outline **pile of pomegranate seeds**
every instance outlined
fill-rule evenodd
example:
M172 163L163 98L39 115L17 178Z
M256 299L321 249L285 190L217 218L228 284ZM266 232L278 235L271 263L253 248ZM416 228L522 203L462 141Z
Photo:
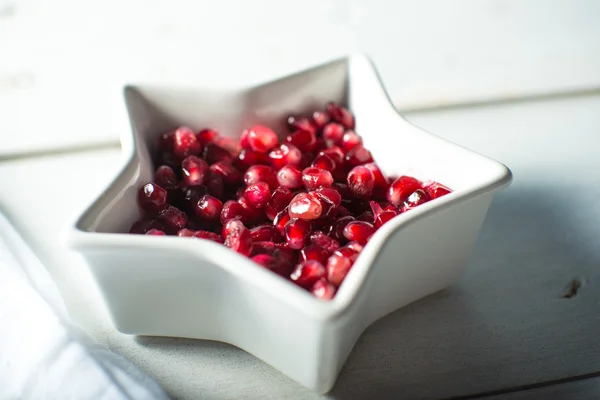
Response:
M157 168L154 181L143 185L138 191L138 202L146 217L132 225L131 233L151 235L172 235L210 240L220 243L250 258L258 264L288 279L321 299L331 299L371 236L382 226L396 216L426 202L450 193L450 189L436 182L422 182L412 177L386 178L354 129L354 117L347 109L330 102L324 111L315 111L312 116L290 116L287 121L290 132L282 143L270 127L258 125L242 131L239 142L210 129L195 132L185 126L162 135L158 141Z

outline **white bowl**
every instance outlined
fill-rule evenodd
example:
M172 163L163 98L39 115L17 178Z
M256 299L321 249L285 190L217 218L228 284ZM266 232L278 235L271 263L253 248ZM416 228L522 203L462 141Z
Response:
M362 55L353 55L260 86L220 92L192 88L156 87L142 85L125 87L125 98L133 130L122 138L123 149L128 156L121 172L103 194L90 206L68 231L67 242L69 247L81 253L87 261L102 293L114 325L121 333L196 338L226 342L244 349L310 389L319 392L329 392L354 344L365 328L378 319L414 301L446 287L458 278L468 259L494 193L511 183L511 173L504 165L427 133L404 120L392 106L370 61ZM223 246L212 241L124 234L140 216L136 200L137 188L152 179L153 167L150 155L159 134L182 124L197 129L214 126L224 134L237 135L244 127L261 122L283 132L283 116L322 107L331 100L347 105L356 114L356 129L384 172L389 175L412 175L424 180L432 179L453 188L453 193L425 204L392 220L377 231L363 251L332 301L321 301L302 289Z

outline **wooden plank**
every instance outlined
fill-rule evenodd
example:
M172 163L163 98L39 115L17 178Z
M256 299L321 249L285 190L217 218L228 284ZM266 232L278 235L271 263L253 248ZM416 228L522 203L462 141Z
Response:
M514 184L494 201L467 272L457 285L403 309L374 324L364 333L350 356L332 392L323 398L379 399L398 398L438 399L487 393L600 371L600 347L598 343L600 291L595 290L600 272L600 203L599 158L600 96L409 115L409 119L430 130L508 164L515 174ZM174 398L312 399L317 397L245 352L225 344L169 338L136 338L114 332L98 303L97 292L79 259L59 248L57 230L75 209L93 197L114 172L119 153L114 150L0 163L0 207L11 216L55 277L70 309L71 317L102 343L130 359L158 380ZM574 278L583 283L575 296L563 298Z
M297 8L276 0L215 2L206 0L193 2L108 0L90 5L73 0L11 0L0 15L0 113L0 133L11 140L0 140L0 153L11 154L42 149L115 142L121 133L129 128L122 107L120 85L126 81L172 81L213 86L229 86L265 80L350 52L363 51L372 56L395 103L403 109L425 108L560 91L600 89L600 26L597 22L600 4L593 0L554 1L550 7L545 0L463 0L450 2L442 0L415 1L306 0ZM290 18L296 21L310 21L312 28L290 24Z

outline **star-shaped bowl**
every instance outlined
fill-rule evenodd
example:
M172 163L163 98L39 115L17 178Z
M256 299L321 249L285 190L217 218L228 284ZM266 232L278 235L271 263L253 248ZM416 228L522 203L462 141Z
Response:
M67 244L86 258L101 291L115 327L122 333L207 339L230 343L256 356L303 385L317 392L329 392L354 344L365 328L378 319L414 301L444 288L457 279L465 266L495 192L511 183L511 173L504 165L432 135L408 123L391 104L372 64L364 55L354 55L257 86L229 91L208 91L200 88L129 85L124 92L133 131L122 137L123 150L127 156L121 172L99 198L93 202L68 231ZM376 232L362 252L332 301L324 301L221 245L207 240L184 240L180 238L125 234L140 215L136 200L138 187L152 179L154 168L151 157L158 135L183 124L196 129L212 127L227 135L236 135L244 128L260 122L284 133L284 116L318 109L328 101L336 101L349 107L356 117L356 128L381 168L389 176L412 175L421 179L441 182L453 189L452 193L422 205L393 219Z

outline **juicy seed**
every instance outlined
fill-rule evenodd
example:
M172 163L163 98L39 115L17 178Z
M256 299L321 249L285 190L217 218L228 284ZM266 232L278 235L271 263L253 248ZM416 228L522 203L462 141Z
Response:
M167 192L165 189L154 183L148 183L142 186L138 192L138 202L142 209L148 213L152 214L156 214L167 206Z
M335 144L339 144L344 136L345 129L343 125L335 122L331 122L324 126L323 131L323 138L330 141Z
M280 212L287 207L293 198L292 192L287 188L281 186L276 189L272 193L271 197L265 206L265 211L266 215L270 220L274 220L275 216Z
M252 238L254 242L281 242L282 238L277 228L272 225L260 225L251 229L250 231Z
M314 260L305 260L296 266L296 267L290 276L290 279L298 285L304 288L308 289L312 287L318 280L326 276L326 270L322 263L318 261Z
M158 167L155 173L154 180L156 184L162 187L168 191L177 189L179 183L176 175L174 170L170 167L166 165L163 165Z
M255 184L261 182L266 182L270 188L274 189L278 187L276 172L272 167L265 165L253 165L247 169L244 175L244 184L249 185Z
M313 220L318 219L321 215L323 210L322 205L317 196L311 193L300 193L292 199L289 205L289 213L291 218L298 218L304 220Z
M334 179L329 171L313 167L308 167L310 168L305 168L302 172L302 181L304 185L307 190L314 190L321 187L331 187L333 183Z
M223 203L218 199L210 195L203 195L198 201L194 210L196 215L201 219L208 221L218 221L220 217L223 207Z
M291 249L298 250L305 246L310 234L311 228L310 222L302 219L293 218L286 224L284 229L285 233L286 241L288 245Z
M278 139L276 133L271 129L263 125L256 125L247 131L247 138L248 144L252 150L263 153L267 152L273 148L278 145Z
M174 234L181 229L185 227L188 221L187 215L184 212L173 206L169 205L158 213L158 220L163 223L165 227L165 231L170 234Z
M315 111L312 116L312 120L313 124L317 129L318 130L322 130L326 124L330 121L329 115L325 112L321 111Z
M199 131L196 135L197 140L203 145L205 145L214 141L219 135L218 131L211 129L204 129Z
M272 150L268 155L271 164L274 168L279 169L287 165L294 166L299 166L302 161L302 153L300 149L293 145L288 143L284 143L277 147Z
M335 286L331 284L325 279L321 279L317 281L314 284L311 289L311 293L317 298L323 300L331 300L335 296L336 290Z
M220 220L221 224L225 225L228 221L235 218L239 219L243 221L246 217L246 210L237 201L233 200L227 200L223 206L220 216Z
M323 248L317 245L309 245L305 247L300 251L300 259L303 261L311 260L315 260L319 262L324 265L325 265L329 256L329 252Z
M408 176L401 176L394 181L390 186L387 193L387 200L396 206L400 206L407 200L409 196L417 190L421 188L421 183L418 179Z
M347 176L347 182L348 188L355 197L360 198L369 198L371 195L374 187L375 179L373 174L371 170L363 166L357 166L350 171Z
M260 182L249 185L244 191L244 198L247 200L249 204L255 208L263 208L269 200L271 196L269 185L265 182Z
M343 234L345 238L351 241L355 241L363 245L365 245L369 239L373 234L375 230L372 224L364 221L353 221L348 223L344 229Z
M361 137L353 131L347 131L343 136L341 140L341 146L343 150L347 152L359 145L362 145L363 142Z
M337 104L333 103L327 103L326 110L331 119L342 124L346 129L355 129L355 124L354 117L350 111L343 107Z
M191 155L199 155L202 149L201 145L198 141L194 132L190 128L184 127L180 127L173 133L173 153L181 159L185 158Z
M243 229L239 230L234 230L225 238L224 245L239 253L246 256L249 256L252 250L252 238L249 229Z
M331 253L341 247L338 241L326 235L321 231L316 231L311 234L310 240L312 244L320 247L324 249L329 253Z
M412 209L431 200L431 199L428 193L422 189L418 189L412 193L407 199L404 203L401 208L401 213Z
M338 253L333 253L329 258L326 266L327 278L329 282L337 287L339 287L343 281L353 264L350 258L344 256Z
M164 231L156 229L150 229L145 233L146 235L159 236L166 236L166 234Z
M308 131L316 135L316 127L312 123L310 119L305 117L300 117L290 116L287 120L288 128L289 126L290 131L301 130Z
M224 242L222 238L222 237L215 233L208 231L203 230L199 230L195 232L194 231L193 237L198 238L205 239L213 241L217 243L223 244Z
M361 145L358 145L347 152L345 158L346 165L350 168L360 165L373 162L372 154L365 148Z
M437 182L430 181L430 182L423 183L423 187L427 192L431 198L431 199L435 199L443 196L447 194L451 193L451 190L447 187Z
M280 185L289 189L295 189L299 188L303 186L302 173L299 169L295 167L290 165L286 165L280 169L277 173L277 180Z
M316 143L316 137L315 133L303 130L298 130L285 138L288 143L293 145L303 152L311 152L314 150Z

